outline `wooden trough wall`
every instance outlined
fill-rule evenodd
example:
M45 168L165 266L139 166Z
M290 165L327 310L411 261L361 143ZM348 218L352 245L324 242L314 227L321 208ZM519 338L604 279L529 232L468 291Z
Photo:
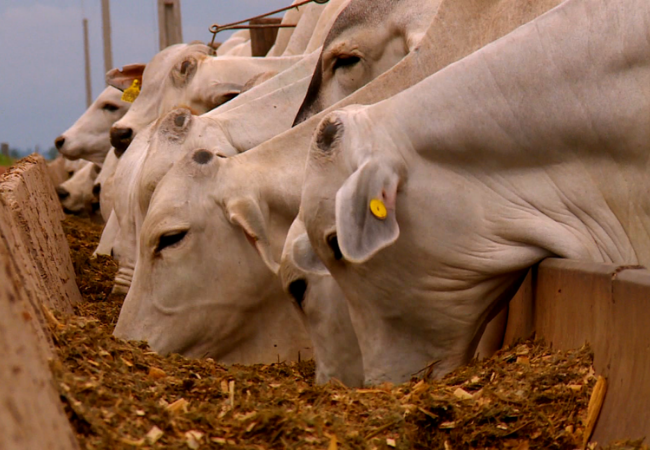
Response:
M5 174L0 175L0 449L77 449L78 445L64 413L46 361L55 357L47 321L47 309L72 312L72 305L82 300L76 285L68 246L60 223L63 216L43 159L36 155L21 161ZM650 437L650 271L632 267L550 259L532 269L511 305L505 339L506 345L521 337L529 337L534 332L558 349L576 348L589 341L595 354L594 364L597 373L607 377L609 386L603 409L593 436L594 440L603 443L622 438Z
M626 438L650 438L650 271L643 268L557 259L547 259L531 270L510 307L504 344L509 344L519 337L528 337L535 333L555 348L564 350L579 347L588 341L594 353L594 367L597 373L607 378L608 386L604 404L592 440L603 443Z

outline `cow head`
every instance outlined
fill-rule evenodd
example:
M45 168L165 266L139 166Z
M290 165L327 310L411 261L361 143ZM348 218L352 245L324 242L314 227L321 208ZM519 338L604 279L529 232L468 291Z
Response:
M479 245L485 234L489 235L481 216L482 192L456 174L443 170L428 178L423 187L411 179L413 171L410 142L385 116L386 127L375 127L376 119L367 117L368 107L352 107L326 116L315 133L306 168L301 207L301 213L309 239L303 239L293 252L295 263L304 270L322 272L323 263L339 284L348 302L350 316L362 351L366 383L372 384L384 381L403 382L432 362L433 376L441 376L471 358L487 323L514 292L523 272L513 265L505 276L498 268L481 266L481 260L463 253L466 246ZM426 329L428 346L414 345Z
M406 0L396 1L357 0L351 2L338 16L327 36L308 91L295 120L294 125L302 122L346 97L391 68L415 48L426 31L438 6L439 1Z
M158 183L171 168L177 160L198 148L205 149L221 157L233 156L239 152L231 145L221 128L216 125L210 117L193 115L188 108L179 108L172 111L158 121L154 127L152 136L138 181L137 196L142 214L146 213L152 195Z
M127 66L122 71L115 69L107 73L107 83L125 90L136 79L141 79L141 90L128 113L111 128L111 141L119 157L124 152L133 139L142 129L173 109L182 106L188 107L196 113L203 113L221 104L239 93L241 87L226 83L205 84L202 79L196 80L202 62L209 58L209 47L200 43L171 45L160 52L145 66Z
M93 192L93 188L94 182L100 170L96 164L87 161L82 168L74 173L72 177L60 185L55 189L61 203L66 213L93 216L98 213L99 207L99 200L94 197Z
M131 104L121 100L122 92L112 86L108 86L104 90L77 121L60 136L55 139L55 146L62 155L71 160L82 159L93 162L101 166L111 146L109 133L112 125L126 114Z
M223 205L209 187L218 183L220 167L229 161L206 149L198 149L180 159L158 184L142 227L139 256L132 284L120 315L114 334L129 339L146 339L155 350L162 353L176 352L193 356L210 356L221 361L242 363L276 361L278 357L295 359L299 348L306 352L308 339L299 318L281 289L279 281L269 266L277 266L281 249L278 245L271 249L265 205L249 197L234 198Z

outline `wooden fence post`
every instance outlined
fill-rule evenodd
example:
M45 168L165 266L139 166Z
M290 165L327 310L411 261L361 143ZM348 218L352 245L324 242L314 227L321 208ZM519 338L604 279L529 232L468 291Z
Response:
M174 44L181 43L183 40L182 36L181 13L181 9L180 0L158 0L158 13L159 35L160 50Z
M254 29L250 29L251 39L252 56L265 56L274 44L278 33L278 28L264 28ZM281 18L261 18L249 21L251 25L256 25L260 24L264 25L269 24L280 24L282 20Z

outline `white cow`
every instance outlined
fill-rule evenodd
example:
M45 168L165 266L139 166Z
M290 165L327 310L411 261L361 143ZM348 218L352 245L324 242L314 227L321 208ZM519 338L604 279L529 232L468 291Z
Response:
M227 55L237 47L247 42L250 42L250 30L239 30L232 34L222 45L220 45L216 52L216 56L222 56Z
M244 151L285 130L291 125L290 116L296 114L298 105L305 93L308 80L302 79L312 73L320 52L317 48L286 70L268 79L264 78L264 74L249 81L252 86L244 86L246 92L225 104L219 106L209 117L220 114L218 128L211 133L204 133L188 141L207 148L222 148L221 153L225 155L234 149L239 152ZM116 247L114 254L119 260L121 268L117 275L114 293L127 293L135 263L137 251L135 246L143 212L133 210L131 200L135 201L133 193L126 191L140 182L130 180L130 176L140 176L140 171L130 164L123 167L124 174L120 174L120 200L118 210L108 222L101 240L99 252L106 252ZM167 159L160 161L156 158L149 158L154 164L148 172L142 174L147 180L149 196L161 174L160 167L167 167L182 151L176 151L168 154L164 153L158 157ZM332 16L349 0L332 0L323 11L322 18L310 31L326 35L319 28L332 25ZM137 72L131 65L125 72L136 78ZM145 164L144 157L138 157L139 163ZM140 205L146 205L148 201L139 200ZM142 146L150 147L141 140ZM202 130L210 129L203 127L196 127ZM234 113L225 115L236 108ZM142 149L133 151L147 151Z
M128 157L129 163L120 164L117 203L113 224L105 228L106 237L102 236L102 251L115 247L114 255L118 258L120 267L116 278L115 293L127 293L137 257L137 237L151 195L158 181L175 161L182 155L197 148L212 149L226 157L249 149L289 128L309 83L308 75L313 69L319 53L314 52L292 67L228 103L202 116L189 118L176 127L167 120L162 120L165 126L154 125L150 131L153 141L146 139L134 140L128 153L139 153ZM179 133L183 135L182 142L175 137ZM291 82L295 77L304 77L299 81ZM267 94L267 90L281 86Z
M48 174L53 186L57 186L69 178L69 171L66 165L72 162L61 155L58 155L54 160L47 162Z
M441 0L403 0L399 2L388 1L378 2L374 0L354 0L338 16L324 41L321 57L318 63L307 95L296 118L296 125L354 92L392 67L416 47L426 32L440 5ZM355 26L360 22L364 23L362 27Z
M225 363L265 363L311 357L310 343L298 314L283 294L278 278L268 269L244 234L236 227L230 227L223 233L205 235L203 230L212 229L215 222L238 224L253 203L244 201L229 205L229 215L223 215L209 196L204 195L206 184L215 174L216 165L210 163L222 158L202 148L180 160L169 173L180 171L186 174L170 189L156 189L141 233L146 241L142 243L136 271L150 270L148 277L135 277L131 292L166 292L161 296L152 296L137 302L125 302L114 335L131 339L134 326L147 332L139 337L147 339L152 348L163 354L174 352L200 357L209 356ZM234 251L230 263L225 264L220 253L212 251L204 245L214 239ZM184 263L188 255L201 259L203 265L210 268L209 276ZM279 227L289 227L287 223L278 223ZM276 252L281 251L281 245L276 245ZM168 276L171 269L176 276ZM170 216L168 208L176 213ZM130 331L125 335L125 326Z
M112 125L126 114L131 104L121 100L122 92L112 86L108 86L104 90L71 127L55 139L55 146L62 155L70 160L83 159L94 163L101 167L107 154L111 148L109 132Z
M121 71L114 69L106 74L107 83L121 89L127 89L134 80L141 80L142 86L141 91L126 115L112 126L110 136L118 157L124 152L138 132L174 108L184 106L198 113L203 113L216 107L237 96L251 79L267 72L280 73L302 59L303 55L295 56L262 58L225 56L221 57L212 57L208 55L209 47L200 43L173 45L161 51L146 65L135 65L127 66Z
M331 114L322 121L309 152L301 209L312 247L345 292L363 356L366 383L401 382L434 360L433 374L439 377L469 360L487 320L499 306L508 302L528 268L545 257L554 256L620 264L650 264L648 184L650 128L650 41L646 18L650 17L650 4L644 0L597 1L569 0L554 10L393 98L370 107L354 107Z
M65 212L71 214L94 216L99 210L99 199L93 195L93 188L95 180L100 171L100 167L91 162L85 162L83 167L75 172L73 176L55 188L57 194Z
M295 111L295 94L304 92L303 81L299 82L301 86L297 91L294 84L280 111L267 111L264 106L260 107L255 103L253 108L246 109L261 114L261 120L265 121L266 129L262 130L251 116L246 118L249 124L238 124L239 116L235 116L236 120L228 120L228 125L221 123L222 128L228 127L225 137L211 144L200 144L201 147L212 147L216 144L224 143L223 154L227 153L232 145L239 151L244 151L256 145L288 128L284 111ZM137 239L133 234L139 230L138 217L142 217L143 211L134 212L127 202L134 197L132 193L124 193L120 198L127 199L121 203L121 211L115 211L120 228L116 238L119 242L115 246L121 269L117 275L114 292L125 293L128 289L135 265ZM332 19L333 14L339 12L348 4L348 0L336 0L329 3L323 10L321 5L313 5L319 7L316 14L305 13L301 19L301 24L312 16L323 19L316 25L316 31L325 26L337 26L337 35L345 32L345 28ZM355 15L342 15L342 21L349 26L354 26L355 32L346 34L345 42L355 42L366 34L368 29L376 27L376 16L371 16L368 23L363 23L357 9L353 9ZM215 110L215 114L220 114L246 102L251 104L251 99L269 90L266 86L276 87L283 73L251 90L248 96L242 96ZM308 67L313 67L318 49L304 57L289 70L283 71L292 75L303 74L303 70ZM423 17L428 11L432 14L433 10L424 8L416 21L416 27L411 31L402 22L413 15L408 10L404 10L399 33L411 33L418 30ZM126 180L131 176L137 176L133 167L125 167L126 176L122 176L120 185L125 189L134 186L137 182ZM260 99L268 106L276 106L276 99L270 104L267 99ZM204 135L204 140L215 139L215 134ZM147 183L149 193L155 188L155 183ZM397 19L396 13L387 26L392 26ZM232 136L240 136L241 143L237 144ZM156 167L167 167L167 163L163 162ZM357 0L358 3L366 4L368 0ZM331 40L331 34L320 32L322 36L328 35ZM161 177L156 175L150 178L157 180ZM372 62L368 61L367 66L372 68ZM285 91L275 90L275 95ZM144 164L144 158L139 157L139 161ZM144 93L144 89L142 95L136 99L136 104ZM131 111L137 111L137 104ZM128 137L132 136L131 132L127 131ZM411 6L421 7L419 3ZM120 126L121 120L114 128ZM356 22L352 22L352 18L356 18ZM149 82L145 78L144 85ZM153 67L153 61L148 65ZM153 136L156 130L151 130Z
M291 24L295 24L297 28L279 28L274 45L269 50L266 56L282 56L283 54L287 55L290 53L285 53L287 47L293 36L296 29L301 26L300 21L304 13L307 8L304 7L300 8L294 8L286 11L281 22L284 25ZM302 0L293 0L292 5L302 2Z
M345 298L338 285L324 267L316 272L314 264L310 265L310 271L301 270L293 260L294 253L300 253L299 249L294 249L294 245L309 245L308 240L300 241L299 237L305 235L304 223L296 218L289 229L282 254L279 274L283 288L293 299L308 332L313 346L314 358L317 364L316 371L316 383L323 384L335 377L349 387L358 387L363 385L364 375L362 357Z
M173 265L159 266L153 280L152 264L157 260L153 257L161 236L175 236L179 244L166 247L169 254L189 248L180 242L186 239L201 241L212 259L206 264L201 253L186 251L176 257L183 261L183 273L201 274L202 279L210 279L212 292L221 292L220 283L229 284L228 277L211 278L211 269L222 267L247 267L243 264L259 264L247 253L242 257L237 239L216 239L220 236L247 236L254 248L270 273L277 273L283 244L290 224L297 214L307 148L318 119L313 118L303 124L243 154L226 159L214 158L202 166L215 166L209 170L213 177L218 176L218 184L208 178L195 176L192 167L197 164L190 155L174 166L155 189L163 199L176 196L175 203L152 202L143 226L139 256L133 284L116 329L116 333L124 333L138 325L137 335L152 341L163 339L156 334L162 330L150 327L155 319L147 319L148 313L156 317L154 302L164 299L167 304L190 301L197 293L191 279L176 275ZM506 20L501 21L498 14L483 14L487 10L480 8L469 9L459 0L444 2L446 18L452 16L461 20L471 16L479 24L490 23L490 33L481 34L461 33L451 46L447 43L449 30L443 26L430 28L419 50L408 56L394 68L348 98L345 102L375 102L394 94L422 79L426 75L463 56L492 39L515 28L514 17L522 23L548 8L548 4L538 2L535 8L517 10ZM174 327L169 317L167 322L169 333L164 339L173 340L175 331L185 318L180 315ZM177 232L171 224L181 220L194 231L186 234ZM201 209L179 209L176 202L194 203L201 202ZM195 330L196 344L204 342L206 330L198 326ZM159 276L173 281L175 288L171 290L157 282ZM197 189L187 190L185 185L200 184ZM251 292L244 289L238 294L246 298ZM438 50L440 43L445 43L446 52ZM486 8L504 2L484 3ZM162 217L170 217L165 223L158 223ZM267 278L260 278L260 283L266 283ZM202 195L212 200L204 202ZM213 219L219 217L233 220Z

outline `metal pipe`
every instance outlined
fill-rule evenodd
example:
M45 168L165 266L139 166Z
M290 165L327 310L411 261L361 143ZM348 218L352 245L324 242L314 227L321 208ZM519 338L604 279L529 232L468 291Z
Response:
M247 19L223 25L214 24L210 26L209 30L212 34L212 38L209 45L212 49L217 32L218 33L225 30L240 29L269 28L289 28L296 27L296 24L286 24L250 25L242 26L241 24L272 15L295 8L299 8L299 7L312 2L319 4L325 4L330 0L304 0L302 2L279 9Z

